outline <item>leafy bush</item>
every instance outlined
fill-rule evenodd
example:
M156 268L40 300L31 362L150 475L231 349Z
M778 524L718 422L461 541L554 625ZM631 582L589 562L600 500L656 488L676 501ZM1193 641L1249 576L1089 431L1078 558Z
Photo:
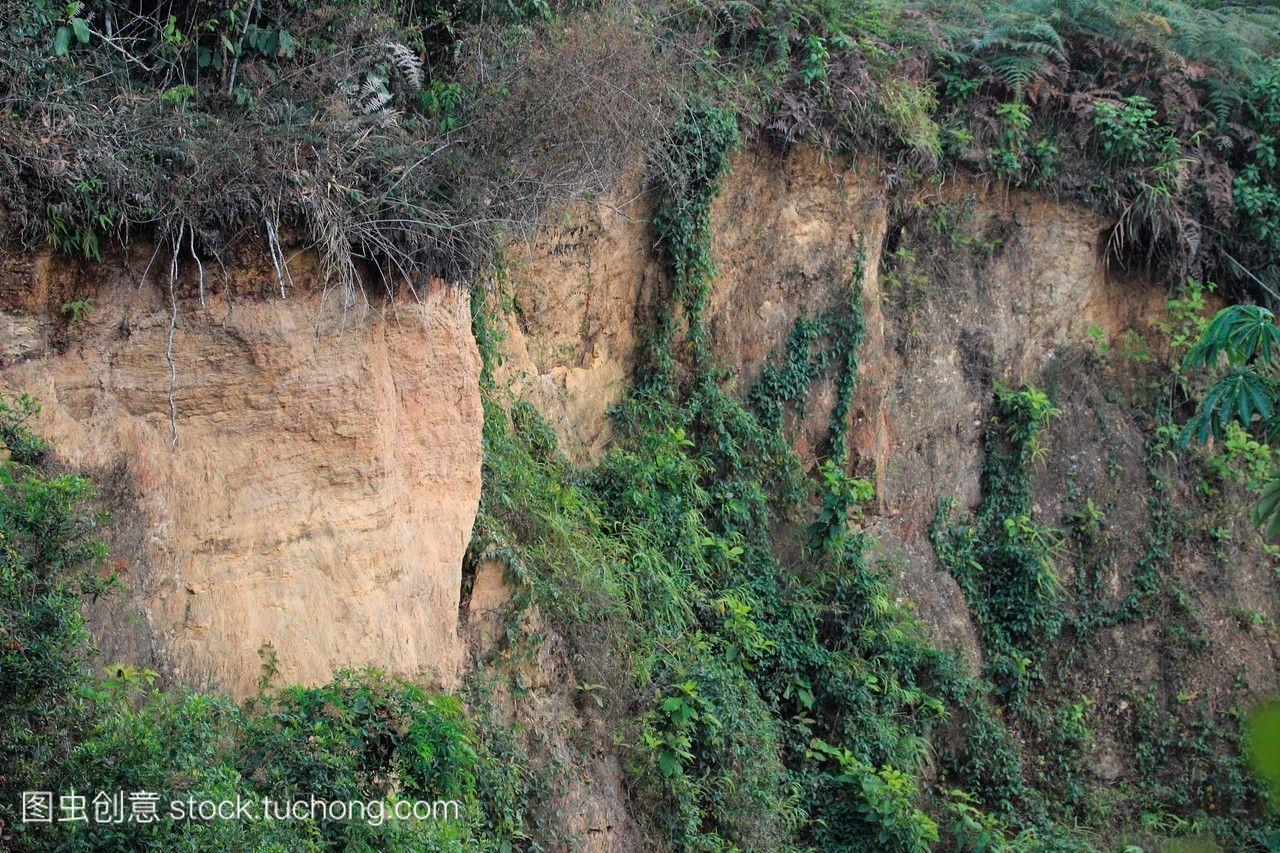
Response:
M840 771L827 776L823 783L849 790L831 793L832 810L824 818L829 824L828 842L850 848L869 844L878 850L915 853L932 849L931 842L939 841L938 828L932 819L914 806L918 782L892 767L886 766L878 771L860 761L849 752L815 739L809 747L813 752L830 760Z
M1274 259L1280 251L1280 194L1280 160L1277 155L1275 129L1280 123L1280 60L1275 60L1267 73L1258 79L1246 102L1245 111L1251 126L1258 129L1256 137L1251 138L1247 156L1233 183L1233 196L1244 232L1269 254L1272 259L1264 268L1272 281L1276 275L1276 263Z
M1232 448L1248 449L1250 444L1247 434L1253 433L1273 445L1280 437L1280 390L1274 377L1274 362L1280 355L1280 331L1270 310L1255 305L1234 305L1219 311L1184 357L1183 369L1188 372L1218 367L1225 363L1225 369L1204 393L1195 414L1184 426L1180 437L1184 446L1192 441L1205 442L1211 437L1229 441ZM1264 478L1268 480L1261 488L1261 498L1253 517L1269 537L1280 535L1280 480L1273 471L1257 470L1256 463L1252 478L1255 483ZM1262 456L1262 446L1252 452L1255 457Z
M97 521L83 507L94 494L92 486L81 477L69 474L48 478L35 467L46 447L28 428L27 422L39 409L29 397L15 401L0 399L0 449L7 450L9 459L0 458L0 730L0 814L12 825L10 809L20 800L20 793L49 780L53 767L66 756L86 727L93 702L79 691L87 675L86 633L79 609L83 597L96 595L108 588L109 580L96 575L105 550L93 537Z
M1121 102L1099 101L1094 105L1093 122L1102 156L1108 160L1122 165L1146 165L1169 144L1176 146L1177 142L1167 128L1161 128L1156 120L1157 110L1145 96L1131 95Z

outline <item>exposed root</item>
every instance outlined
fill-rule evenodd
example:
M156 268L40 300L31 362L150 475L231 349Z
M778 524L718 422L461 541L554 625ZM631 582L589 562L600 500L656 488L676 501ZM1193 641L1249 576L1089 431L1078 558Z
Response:
M199 287L199 295L201 306L205 306L205 286L204 267L197 253L194 240L195 234L194 226L188 233L189 239L189 247L191 255L197 266Z
M173 355L173 351L177 312L176 284L178 273L178 258L186 223L180 223L178 235L174 239L174 247L171 259L169 274L169 293L171 310L166 351L166 357L170 372L168 399L171 421L171 446L176 448L178 443L178 434L176 420L176 412L175 391L177 371Z
M286 289L285 282L287 278L291 286L293 283L286 259L281 248L278 232L278 227L275 221L269 216L264 215L263 222L268 238L268 244L279 288L279 294L281 298L286 298Z

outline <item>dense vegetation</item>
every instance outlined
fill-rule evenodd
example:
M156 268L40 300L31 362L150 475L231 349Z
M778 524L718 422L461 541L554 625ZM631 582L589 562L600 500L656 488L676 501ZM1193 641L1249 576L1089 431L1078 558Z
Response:
M358 264L367 264L389 291L414 292L423 273L464 277L489 255L499 231L515 232L533 221L547 202L608 186L618 169L653 132L664 74L639 74L639 66L656 70L643 33L622 29L616 15L600 14L553 32L539 25L551 15L544 3L504 4L491 20L481 20L482 4L343 2L320 7L303 2L70 3L18 0L0 5L0 172L13 191L4 200L11 230L72 255L96 260L112 243L150 237L163 260L152 264L157 275L198 263L202 287L218 285L214 272L244 243L268 244L282 294L290 285L281 234L319 252L326 280L354 300Z
M715 264L709 253L709 209L737 135L731 115L706 106L691 112L673 134L681 172L664 182L654 221L672 284L629 397L617 410L618 444L592 471L578 472L556 453L555 434L524 401L511 401L488 379L484 494L472 552L505 561L529 604L539 605L573 647L576 674L586 683L606 686L607 711L630 756L634 790L657 844L699 848L731 846L919 850L942 844L963 849L1091 849L1095 843L1162 833L1207 832L1233 847L1263 848L1276 842L1257 788L1247 776L1231 722L1205 716L1184 733L1179 717L1145 694L1131 737L1143 771L1119 812L1083 782L1090 743L1088 694L1054 695L1069 682L1044 668L1053 640L1065 629L1082 645L1099 626L1143 619L1161 589L1169 545L1161 472L1152 467L1154 537L1123 600L1105 615L1067 606L1054 565L1058 534L1033 517L1029 477L1043 453L1042 433L1057 412L1044 391L997 388L980 506L972 523L962 523L944 502L933 534L937 554L963 588L985 647L986 670L975 680L963 661L932 646L909 613L897 605L884 567L868 563L869 538L856 525L872 486L847 474L846 430L862 334L861 265L851 271L846 299L801 319L742 400L725 395L703 317ZM829 374L838 388L828 439L811 479L801 470L784 434L785 414L802 405L812 381ZM490 365L500 352L486 310L477 298L476 329Z
M1033 516L1029 478L1055 410L1049 395L1032 387L995 389L981 503L970 519L943 505L932 535L938 558L963 589L986 655L981 673L933 645L902 606L857 521L872 486L850 474L846 431L863 331L862 268L850 269L845 298L801 318L745 397L732 396L709 345L710 205L745 134L881 153L898 181L919 181L961 166L1019 186L1083 200L1116 217L1108 251L1117 263L1149 262L1172 281L1215 279L1240 299L1269 299L1280 282L1280 188L1273 129L1280 123L1280 13L1273 6L1175 2L845 3L799 0L665 5L383 2L1 2L0 163L8 228L28 242L96 261L116 242L150 239L172 288L180 265L197 267L201 294L251 233L268 244L280 293L287 295L290 234L320 253L326 278L355 301L362 271L394 292L413 291L424 273L482 281L498 245L560 199L604 189L629 162L649 161L659 203L652 224L669 282L628 397L616 412L618 442L598 466L581 472L557 453L555 432L493 380L500 289L476 288L475 330L486 356L484 493L470 558L498 559L571 648L574 673L615 728L644 834L656 844L707 849L1079 849L1146 834L1206 833L1234 848L1276 845L1259 790L1243 771L1232 725L1209 715L1186 726L1149 695L1135 698L1132 740L1144 783L1122 801L1142 814L1108 812L1080 782L1089 744L1087 696L1061 696L1053 641L1185 606L1159 579L1174 533L1158 455L1173 452L1167 429L1152 439L1152 538L1123 601L1108 611L1068 605L1054 567L1057 533ZM458 702L374 672L340 674L325 688L270 690L243 708L211 695L152 691L148 674L126 669L95 679L78 603L107 591L84 479L48 472L28 401L0 408L0 686L0 810L11 833L20 789L141 789L202 796L459 799L460 822L160 823L143 830L72 824L5 838L18 846L437 847L518 844L551 831L525 825L532 785L519 765L498 760L510 742ZM1274 331L1262 309L1236 309L1190 355L1186 372L1232 361L1188 435L1221 437L1275 419ZM784 428L820 377L838 389L816 470L802 470ZM1087 506L1073 535L1084 556L1093 543Z
M93 259L113 241L148 235L176 264L208 266L248 236L267 239L278 261L282 232L318 249L334 282L353 289L356 263L369 263L389 289L401 289L424 270L462 277L485 263L501 236L531 225L550 201L607 187L623 166L644 157L665 172L677 167L658 144L686 104L703 97L739 112L757 129L783 141L810 139L840 149L880 149L911 179L961 164L1005 181L1084 199L1118 218L1111 246L1118 259L1156 259L1180 281L1186 273L1256 296L1276 290L1280 203L1274 129L1280 116L1280 14L1271 3L1039 0L987 4L970 0L900 3L785 0L665 5L433 2L415 0L344 0L320 7L291 0L234 0L140 4L44 1L7 3L0 40L0 170L12 191L5 202L11 231Z

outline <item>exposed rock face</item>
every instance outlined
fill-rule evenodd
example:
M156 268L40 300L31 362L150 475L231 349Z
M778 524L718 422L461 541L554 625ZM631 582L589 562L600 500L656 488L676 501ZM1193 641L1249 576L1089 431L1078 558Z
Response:
M647 313L665 275L655 257L651 227L652 200L639 190L639 178L615 197L598 204L578 204L565 211L560 222L551 222L534 244L517 246L508 251L513 310L506 315L504 358L499 377L546 415L563 438L562 448L570 459L581 464L599 459L612 435L606 408L621 398L630 382Z
M977 649L963 598L949 574L939 569L927 536L941 497L954 496L963 507L980 500L984 437L995 383L1044 385L1043 373L1064 350L1083 344L1096 349L1096 340L1118 341L1128 329L1150 334L1152 322L1163 315L1164 291L1143 279L1130 281L1107 273L1102 258L1109 223L1083 207L1052 202L1031 193L1007 193L998 185L980 185L959 176L946 187L910 198L885 239L892 245L867 293L869 336L863 351L862 385L856 397L852 438L860 471L875 482L878 505L870 524L919 614L938 642L961 649L977 660Z
M477 355L465 292L432 285L420 303L381 304L368 316L347 315L326 301L305 258L293 272L299 287L280 300L269 263L244 263L203 307L189 275L182 282L172 349L174 421L170 419L169 294L163 287L137 285L146 256L80 269L36 255L0 256L0 389L34 393L46 406L40 427L67 466L94 474L116 516L105 534L130 596L93 612L96 637L107 658L145 662L177 680L214 684L240 696L254 691L265 646L283 682L321 683L340 666L373 664L430 682L454 684L466 644L477 657L492 652L505 627L510 595L497 562L479 566L459 639L461 563L478 503L482 449ZM1031 380L1049 389L1064 412L1049 432L1047 465L1035 476L1036 515L1058 526L1086 495L1105 514L1115 556L1099 575L1111 602L1122 596L1153 532L1145 443L1153 425L1124 398L1133 382L1133 362L1115 358L1105 374L1097 342L1118 343L1129 330L1150 336L1167 294L1138 275L1107 271L1102 259L1109 223L1084 208L954 175L941 185L893 193L883 163L832 161L801 147L785 155L755 144L740 152L712 213L717 278L706 310L712 348L745 392L800 316L813 315L846 294L862 254L867 328L850 431L855 472L874 481L877 497L864 522L880 543L878 553L936 641L979 662L981 650L960 588L938 564L927 535L941 496L977 504L993 386ZM499 375L549 417L569 458L584 465L602 456L611 437L607 408L623 396L635 370L641 339L666 287L648 223L653 205L635 183L604 203L577 205L531 244L509 250L511 297ZM565 790L547 794L553 811L593 849L642 849L606 724L584 705L563 643L548 628L519 694L495 694L495 708L541 738L547 760L580 769ZM1280 660L1269 634L1238 625L1244 608L1279 621L1268 566L1247 523L1226 518L1229 546L1189 532L1163 569L1191 601L1205 601L1198 624L1214 641L1194 670L1205 696L1221 705L1238 670L1254 690L1275 689ZM1111 628L1081 682L1106 693L1096 736L1099 766L1123 767L1113 750L1128 691L1160 674L1166 645L1147 625ZM819 381L788 428L805 463L821 459L834 393L830 381ZM1169 491L1188 518L1200 511L1191 479L1176 470L1168 474ZM89 296L97 309L73 325L58 316L60 305ZM1065 584L1076 566L1060 565Z
M482 416L477 384L479 365L465 291L433 284L421 301L378 306L365 318L325 303L305 262L294 272L300 293L281 298L210 296L203 308L183 279L172 344L174 420L170 418L169 299L163 287L133 285L146 256L80 270L42 260L8 266L0 294L0 329L11 330L0 354L0 389L33 393L44 405L39 427L69 467L100 472L117 518L106 532L129 596L92 614L96 637L107 658L147 662L175 680L215 685L238 696L254 691L265 659L273 657L280 682L321 683L339 667L371 664L446 685L455 683L460 655L456 629L462 558L479 498ZM270 267L238 269L224 294L275 288ZM70 326L56 318L58 304L89 296L96 310Z

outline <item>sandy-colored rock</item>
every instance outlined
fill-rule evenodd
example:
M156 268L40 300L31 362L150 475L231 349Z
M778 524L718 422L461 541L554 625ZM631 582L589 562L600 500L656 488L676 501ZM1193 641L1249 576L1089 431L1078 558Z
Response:
M653 201L639 190L640 178L636 174L616 195L601 201L575 204L549 223L532 243L509 248L510 287L515 309L505 317L503 352L505 360L497 377L533 403L551 422L563 439L561 447L570 459L583 464L600 458L612 434L607 408L620 400L630 384L644 320L664 273L654 257L650 220Z
M782 346L796 319L813 315L835 302L852 284L859 251L865 255L865 287L868 294L875 294L882 243L887 229L888 204L876 163L845 163L824 158L814 149L802 147L785 154L757 144L734 156L728 182L713 206L713 254L718 272L709 297L707 320L715 357L737 377L741 391L749 388L767 358Z
M129 597L93 610L94 633L107 654L155 666L170 679L214 685L238 696L255 690L263 658L274 652L278 682L324 683L340 667L370 664L444 685L455 683L460 652L456 634L461 562L478 502L481 456L477 350L472 340L466 291L433 284L420 302L378 303L368 315L338 310L298 269L298 287L288 298L210 296L203 308L184 277L173 337L171 386L168 347L170 308L166 287L133 284L146 256L84 269L50 268L47 261L7 268L0 299L0 329L26 329L0 349L0 389L33 393L44 405L38 430L56 445L59 461L103 480L117 517L106 532ZM90 297L96 310L70 328L50 310L68 295L69 280L78 297ZM234 271L231 293L254 292L253 269Z
M502 636L511 605L512 591L506 580L507 565L491 558L480 561L476 569L469 598L464 599L463 606L465 613L464 627L469 648L477 658L483 658L495 650Z

